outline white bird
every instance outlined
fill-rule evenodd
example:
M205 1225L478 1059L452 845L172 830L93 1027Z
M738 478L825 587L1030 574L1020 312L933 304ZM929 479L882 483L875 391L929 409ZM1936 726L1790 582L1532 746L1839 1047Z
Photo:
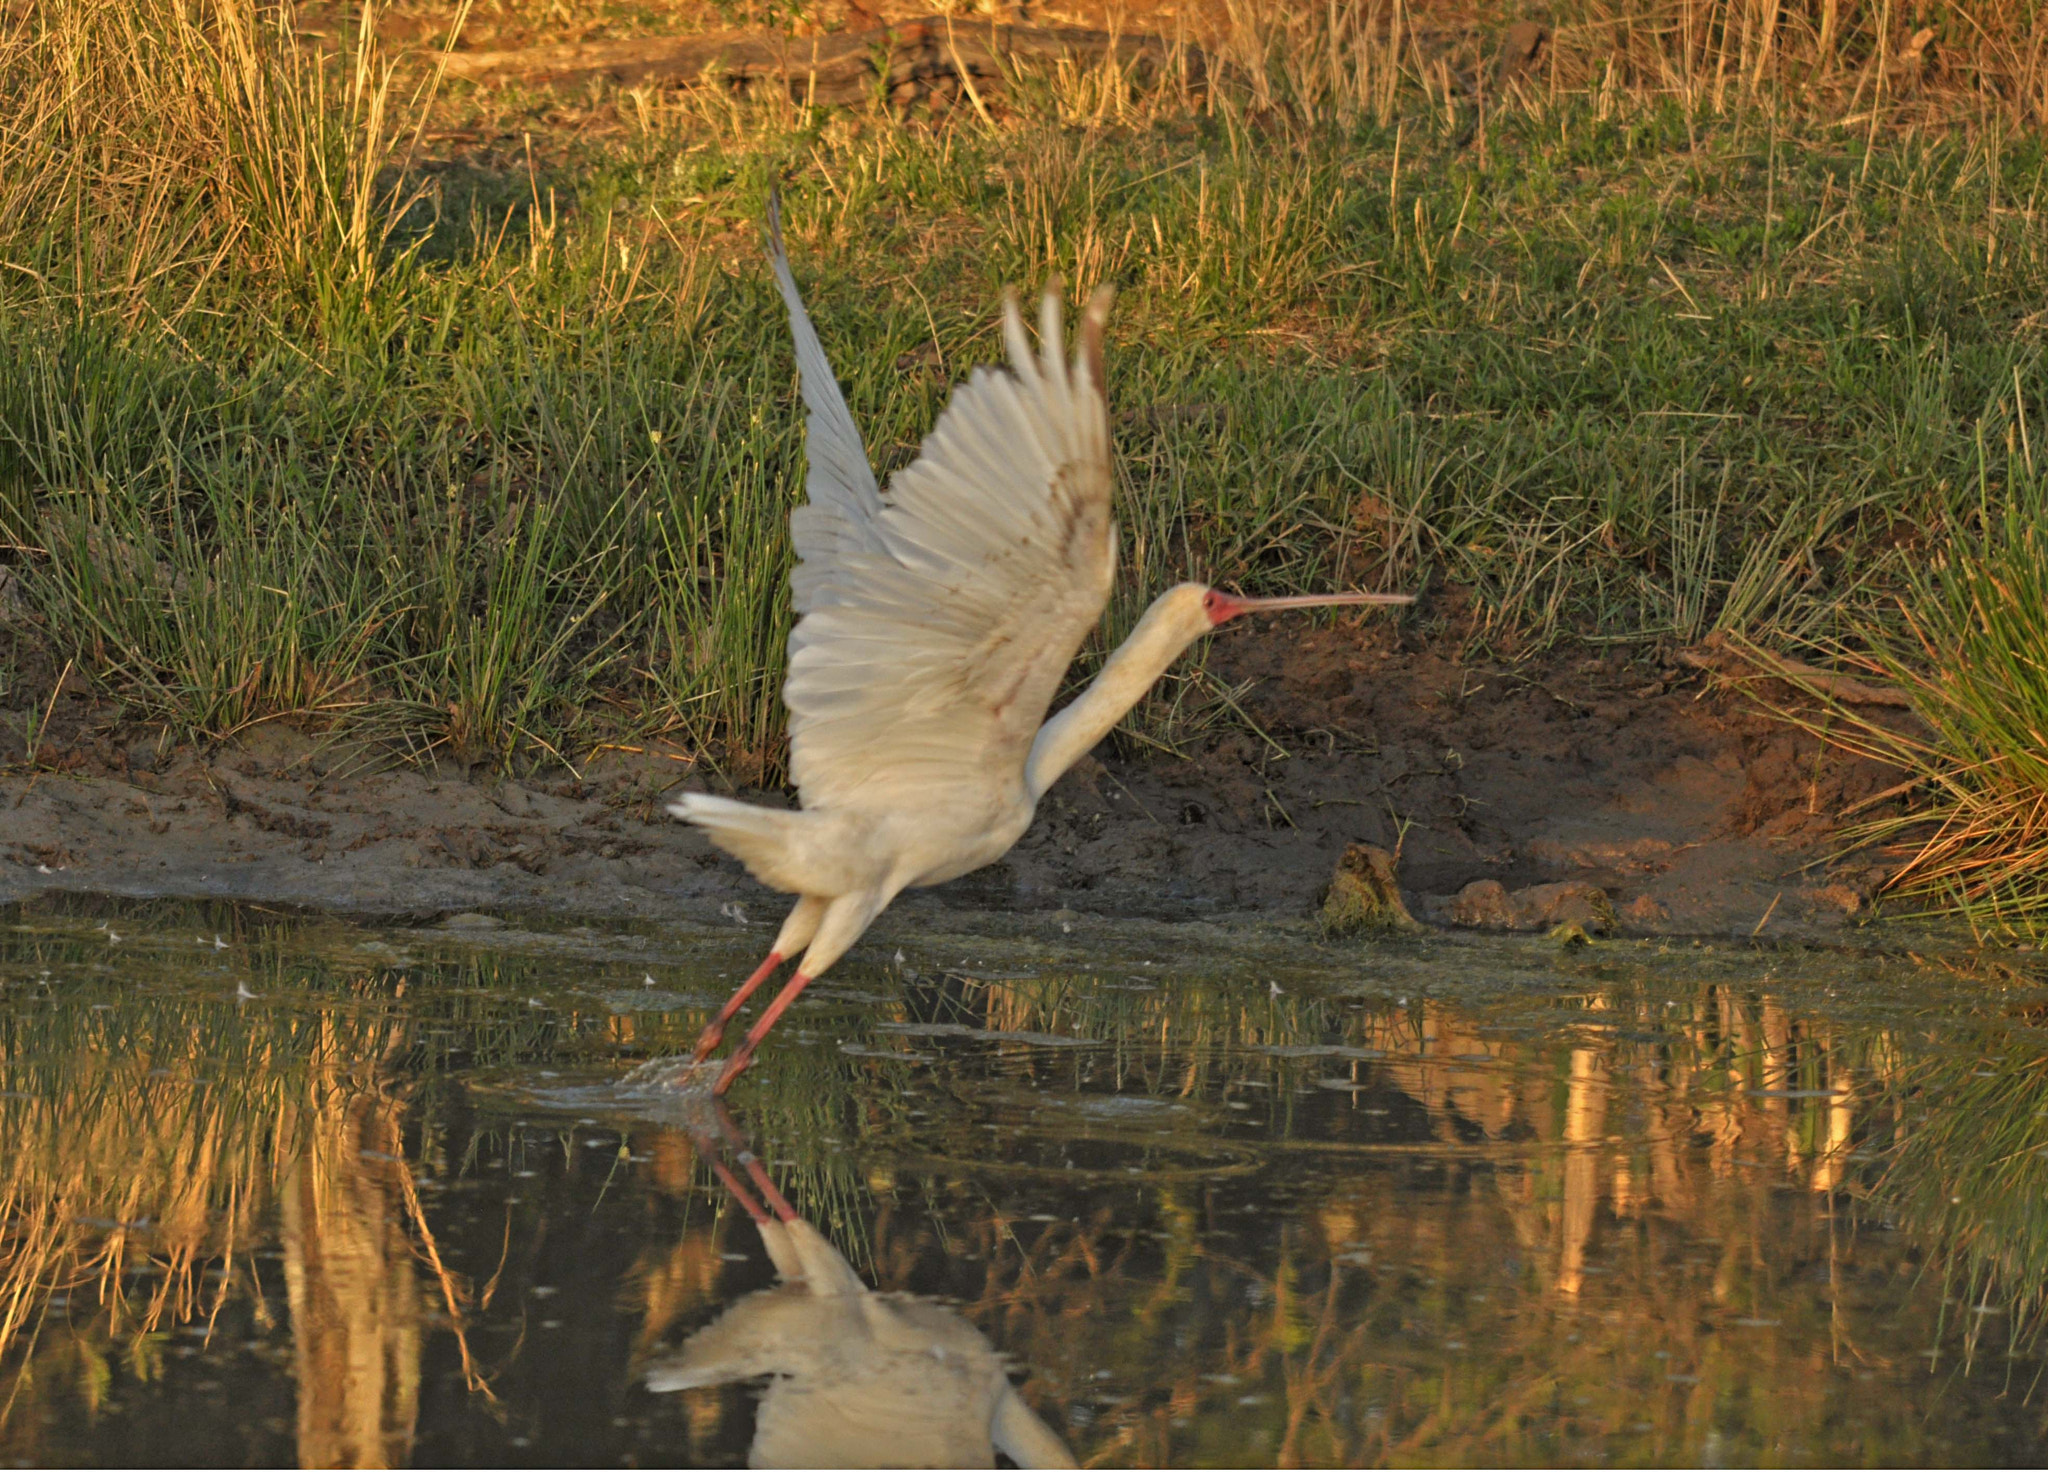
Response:
M915 1296L875 1293L822 1234L774 1194L775 1215L763 1211L728 1172L720 1172L753 1219L782 1284L738 1299L719 1319L693 1334L677 1353L651 1365L644 1376L650 1392L667 1393L769 1377L758 1404L749 1464L757 1468L992 1468L998 1450L1020 1468L1074 1468L1073 1454L1012 1387L1003 1359L984 1335L956 1311Z
M790 769L803 807L778 811L703 793L684 794L669 812L701 828L767 886L799 896L764 961L702 1032L695 1059L705 1060L747 998L790 956L806 948L795 973L730 1058L713 1089L722 1094L806 985L839 959L902 889L946 882L1001 858L1028 829L1040 799L1062 773L1095 746L1195 639L1248 612L1329 605L1409 603L1409 596L1361 592L1255 599L1188 582L1160 594L1085 691L1049 721L1043 719L1069 665L1106 604L1117 564L1110 438L1101 355L1110 290L1098 290L1083 316L1078 354L1065 360L1057 284L1042 297L1039 353L1033 354L1013 295L1006 298L1003 325L1010 366L978 369L957 389L915 462L895 475L885 498L788 267L773 197L768 217L770 262L789 314L807 417L808 504L792 514L794 626L783 696L789 713Z

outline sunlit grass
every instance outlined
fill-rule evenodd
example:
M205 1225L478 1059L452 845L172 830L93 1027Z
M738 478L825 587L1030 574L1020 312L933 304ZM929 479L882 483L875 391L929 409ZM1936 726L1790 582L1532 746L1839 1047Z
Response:
M1990 525L1976 538L1960 532L1947 553L1914 578L1902 600L1911 645L1902 640L1880 647L1885 666L1914 697L1915 709L1933 731L1928 740L1897 739L1898 756L1931 789L1931 797L1902 820L1876 826L1875 839L1900 838L1908 855L1891 885L1906 895L1949 905L1990 926L2040 934L2048 920L2048 520L2038 493L1985 516Z
M1822 696L1827 717L1807 724L1839 746L1887 761L1909 776L1893 792L1915 792L1903 811L1856 824L1844 833L1848 843L1879 847L1895 858L1887 884L1896 912L1960 914L1983 936L2041 936L2048 923L2048 641L2048 522L2038 485L2029 482L1955 520L1940 552L1905 575L1891 626L1867 631L1865 659L1910 698L1913 720L1885 721Z
M2017 9L1955 8L1907 62L1873 6L1786 7L1768 30L1739 6L1584 5L1562 12L1540 69L1477 99L1451 82L1489 69L1496 26L1416 42L1405 8L1244 11L1207 89L1181 71L1142 83L1113 69L1019 76L995 126L967 110L937 122L704 92L594 96L599 141L565 138L541 94L437 85L430 57L389 58L370 35L325 58L290 44L291 9L65 0L0 19L0 357L0 530L23 604L24 645L176 735L216 737L283 714L418 753L520 765L660 732L742 777L778 773L788 511L799 494L801 434L779 308L760 269L756 226L770 177L783 182L798 273L877 460L902 465L964 369L994 354L993 308L1005 283L1118 284L1112 358L1126 567L1086 666L1165 584L1192 576L1275 591L1370 583L1425 591L1417 620L1478 656L1513 659L1569 638L1674 648L1719 630L1782 645L1880 649L1921 700L1937 836L1897 883L1999 921L2038 916L2042 813L2035 536L1984 518L2034 486L2028 408L2041 404L2040 49ZM1195 660L1127 723L1145 743L1173 747L1236 716ZM442 124L501 140L457 158L435 154Z
M1086 664L1168 583L1191 575L1275 592L1356 583L1421 589L1423 630L1508 659L1576 638L1675 648L1720 630L1796 647L1872 639L1936 542L2029 483L2025 409L2040 401L2040 48L2015 9L1955 8L1906 71L1877 6L1779 7L1774 30L1737 5L1584 4L1561 11L1541 68L1476 98L1506 13L1424 46L1405 8L1244 11L1210 87L1083 68L1018 77L994 127L967 108L936 122L698 90L588 98L604 126L580 142L551 122L548 96L435 84L430 56L399 64L367 39L323 60L288 43L289 9L63 0L0 20L0 352L0 510L28 646L176 735L217 737L278 716L492 764L573 761L597 742L665 734L744 778L778 773L788 511L800 492L801 433L781 311L760 267L757 224L769 181L782 182L797 272L878 462L906 462L958 376L995 353L994 310L1004 283L1118 284L1111 352L1127 567ZM1235 717L1194 664L1131 719L1140 738L1170 746ZM1976 773L1975 750L1944 728L1944 763ZM499 140L450 158L437 129Z

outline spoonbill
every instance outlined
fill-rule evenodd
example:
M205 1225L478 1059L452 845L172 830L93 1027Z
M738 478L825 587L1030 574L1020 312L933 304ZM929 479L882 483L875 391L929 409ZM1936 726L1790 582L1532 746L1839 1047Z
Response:
M780 1284L746 1295L644 1374L650 1392L665 1393L769 1377L757 1408L749 1464L757 1468L993 1468L998 1450L1020 1468L1074 1468L1073 1454L1012 1387L1003 1360L989 1340L963 1317L935 1301L873 1291L832 1243L785 1199L719 1107L718 1125L752 1183L743 1182L724 1161L724 1145L700 1126L690 1128L698 1153L754 1223Z
M798 897L767 956L701 1033L694 1060L705 1061L744 1002L800 948L798 968L727 1061L713 1089L722 1095L804 988L841 957L901 890L943 883L997 860L1024 834L1053 781L1094 747L1194 640L1247 613L1349 604L1408 604L1412 596L1362 591L1253 599L1189 581L1159 594L1092 683L1049 721L1044 714L1112 589L1118 546L1102 352L1110 289L1098 289L1082 317L1078 353L1066 359L1057 282L1042 295L1038 352L1031 350L1014 294L1006 294L1003 321L1008 368L978 368L955 392L915 460L879 491L862 441L796 286L781 239L779 203L771 196L768 218L769 261L789 315L807 420L807 504L792 513L794 625L784 692L799 810L777 810L705 793L684 794L668 809L741 861L759 882Z

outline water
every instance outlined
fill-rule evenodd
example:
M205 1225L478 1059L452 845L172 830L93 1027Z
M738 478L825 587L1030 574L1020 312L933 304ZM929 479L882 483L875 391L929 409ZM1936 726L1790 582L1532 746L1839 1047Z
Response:
M69 900L9 915L0 953L0 1459L23 1464L743 1464L749 1458L987 1459L993 1437L1038 1458L1065 1447L1084 1464L2040 1464L2048 1451L2048 1397L2031 1331L2048 1262L2048 983L2021 967L1804 951L1449 941L1328 949L1292 933L1112 928L1080 919L989 921L982 935L936 935L910 917L812 991L733 1095L729 1130L700 1106L632 1087L629 1071L682 1049L764 940L759 929L706 935L366 928L245 910ZM770 1254L810 1227L810 1278L783 1281Z

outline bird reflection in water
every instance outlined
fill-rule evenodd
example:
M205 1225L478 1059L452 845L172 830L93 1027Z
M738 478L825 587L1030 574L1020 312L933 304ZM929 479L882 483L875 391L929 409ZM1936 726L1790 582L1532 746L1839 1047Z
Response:
M701 1128L693 1132L705 1161L753 1221L779 1277L778 1286L747 1295L645 1374L651 1392L676 1392L768 1377L756 1416L750 1463L753 1467L994 1467L997 1451L1022 1468L1073 1468L1075 1461L1064 1443L1023 1401L1009 1380L1002 1356L965 1318L933 1300L871 1290L832 1244L784 1198L719 1106L718 1139ZM729 1143L746 1182L723 1157Z

